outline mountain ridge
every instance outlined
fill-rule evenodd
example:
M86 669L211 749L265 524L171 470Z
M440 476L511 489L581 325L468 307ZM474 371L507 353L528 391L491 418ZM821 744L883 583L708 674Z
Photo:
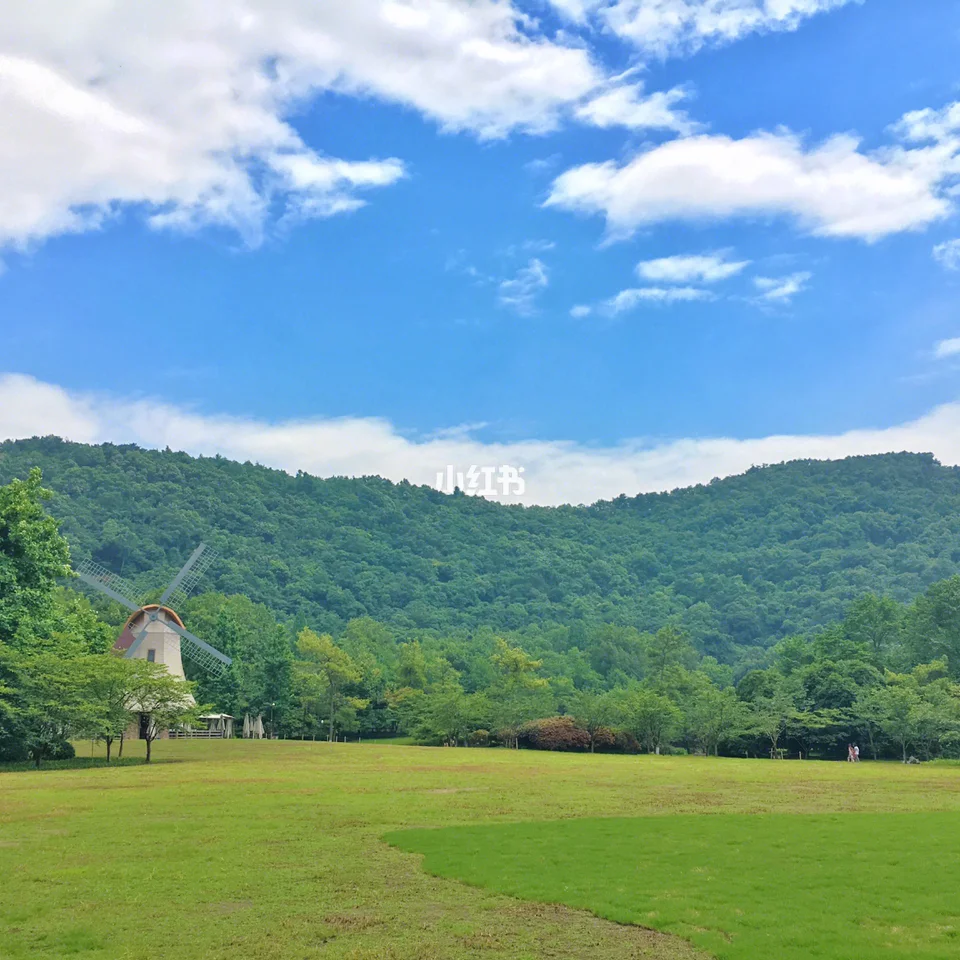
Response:
M701 651L729 661L740 647L767 646L779 638L837 620L851 600L870 589L906 601L960 568L960 469L942 466L929 454L885 454L830 461L801 460L752 468L742 474L663 493L648 493L580 506L505 505L375 477L323 479L235 461L113 444L85 445L50 437L0 443L0 484L39 466L55 496L50 506L77 557L91 556L145 588L175 568L203 538L223 555L212 582L218 591L245 593L284 617L335 632L352 617L370 616L401 628L467 631L482 626L514 631L533 625L609 622L652 629L671 621L685 627Z

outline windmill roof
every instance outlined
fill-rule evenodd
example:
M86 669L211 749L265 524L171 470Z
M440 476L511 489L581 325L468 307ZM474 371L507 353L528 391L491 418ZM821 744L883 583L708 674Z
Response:
M160 609L167 613L174 622L184 629L184 624L175 611L165 606L161 608L159 604L148 604L132 614L127 620L115 644L113 649L120 651L126 651L134 642L135 636L131 629L131 625L146 611L152 611Z

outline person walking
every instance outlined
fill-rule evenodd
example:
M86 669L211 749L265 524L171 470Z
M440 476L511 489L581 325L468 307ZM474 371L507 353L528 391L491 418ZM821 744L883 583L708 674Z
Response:
M852 744L848 744L848 753L847 762L854 762L854 757L853 746Z
M859 745L854 744L853 748L854 758L854 762L860 762L860 750Z

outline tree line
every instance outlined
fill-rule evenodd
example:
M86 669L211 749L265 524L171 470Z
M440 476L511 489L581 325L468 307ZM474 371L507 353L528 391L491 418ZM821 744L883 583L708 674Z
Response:
M741 475L681 490L557 508L509 506L374 477L324 479L225 460L127 446L75 444L51 437L0 444L0 484L25 477L37 465L56 496L47 503L77 559L95 559L145 591L172 576L201 539L216 547L223 559L210 572L218 590L264 604L278 620L339 638L351 621L369 617L403 637L420 630L459 636L487 629L501 636L558 627L571 629L580 650L609 624L654 633L669 622L685 632L697 652L740 670L762 659L769 647L787 636L812 633L841 619L852 602L869 591L906 603L957 571L960 558L960 470L939 465L931 456L904 454L852 458L835 462L802 461L754 469Z
M195 718L194 699L239 717L261 715L271 735L304 738L405 736L424 744L572 750L769 756L840 757L853 739L872 757L960 757L960 576L936 582L909 604L868 593L851 603L842 619L824 628L787 637L734 666L699 651L679 620L652 632L615 624L548 624L516 631L403 629L364 616L348 621L337 634L316 629L301 618L279 621L270 609L239 594L201 593L181 611L189 628L234 658L223 676L196 675L186 689L157 665L109 653L127 612L102 597L88 598L69 586L68 546L44 506L49 497L37 471L0 489L0 758L40 760L68 753L70 737L93 737L111 746L130 722L130 703L149 705L157 721L151 733Z

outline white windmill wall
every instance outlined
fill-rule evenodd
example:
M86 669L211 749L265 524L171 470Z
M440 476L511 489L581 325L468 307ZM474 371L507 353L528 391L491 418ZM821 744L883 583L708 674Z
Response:
M150 623L147 627L147 632L133 657L150 660L150 650L154 651L154 662L162 663L173 676L186 680L182 663L180 643L180 636L166 625L162 611L159 619Z
M132 656L137 659L151 660L151 651L153 662L162 664L170 674L182 680L186 680L181 657L181 637L167 625L176 615L161 607L157 620L148 623L145 635L137 649ZM117 644L117 649L125 651L124 656L130 656L128 650L135 638L143 628L147 613L142 611L129 620ZM135 721L128 730L127 736L132 739L139 737L139 721ZM129 709L138 714L143 711L137 704L131 704ZM165 731L160 737L166 737Z

